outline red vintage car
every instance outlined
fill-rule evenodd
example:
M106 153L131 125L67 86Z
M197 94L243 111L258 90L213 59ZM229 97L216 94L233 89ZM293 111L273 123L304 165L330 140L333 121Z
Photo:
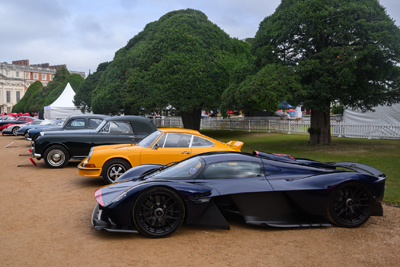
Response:
M20 117L19 117L15 120L10 120L0 121L0 131L2 131L9 126L15 124L22 124L30 122L34 120L37 120L37 118L26 116L22 116Z

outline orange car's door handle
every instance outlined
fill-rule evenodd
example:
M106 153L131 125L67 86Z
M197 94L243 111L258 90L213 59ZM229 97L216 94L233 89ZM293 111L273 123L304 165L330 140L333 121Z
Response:
M190 152L186 151L185 151L180 154L190 154Z

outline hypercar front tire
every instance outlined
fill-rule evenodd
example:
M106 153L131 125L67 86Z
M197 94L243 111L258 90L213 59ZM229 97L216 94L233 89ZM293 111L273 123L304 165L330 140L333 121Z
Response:
M156 238L161 238L169 236L177 230L181 225L185 216L185 206L179 194L172 190L164 187L153 187L141 193L141 194L137 199L133 207L133 220L139 232L147 237Z
M372 203L373 203L373 196L368 188L362 184L357 182L350 182L339 185L331 194L328 201L327 210L327 217L330 221L339 226L348 228L352 228L360 226L368 220L370 216Z
M111 160L105 164L102 170L102 175L103 179L106 184L110 184L114 183L116 179L117 179L128 170L131 169L129 165L126 161L122 160L116 159L115 160Z
M44 160L46 165L52 168L62 168L66 166L69 160L69 156L68 152L64 147L55 145L50 147L45 151L44 156Z

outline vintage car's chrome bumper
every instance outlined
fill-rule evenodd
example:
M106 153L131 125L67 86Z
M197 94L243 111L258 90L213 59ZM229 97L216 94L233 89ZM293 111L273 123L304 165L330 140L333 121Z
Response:
M35 153L35 147L31 147L31 154L33 158L38 158L38 159L42 158L41 154Z

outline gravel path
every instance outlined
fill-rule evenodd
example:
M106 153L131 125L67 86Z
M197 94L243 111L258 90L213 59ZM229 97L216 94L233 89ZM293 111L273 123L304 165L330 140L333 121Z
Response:
M101 178L87 178L78 175L77 162L72 162L64 169L47 169L42 159L35 168L28 160L20 167L15 167L30 157L18 155L27 153L30 144L21 137L0 136L0 191L0 213L2 217L0 221L0 266L187 266L354 266L400 266L400 208L384 205L384 217L373 217L361 227L356 229L349 229L334 227L306 229L285 229L249 226L237 218L229 218L231 231L184 226L171 236L164 239L149 239L137 234L112 233L94 230L90 222L90 216L95 204L94 191L103 184ZM14 141L8 149L4 147Z

